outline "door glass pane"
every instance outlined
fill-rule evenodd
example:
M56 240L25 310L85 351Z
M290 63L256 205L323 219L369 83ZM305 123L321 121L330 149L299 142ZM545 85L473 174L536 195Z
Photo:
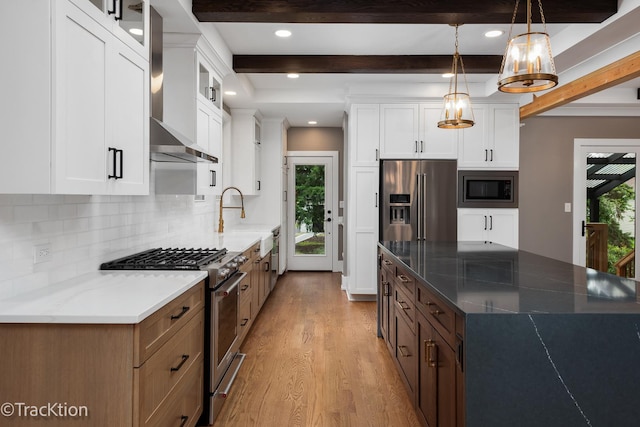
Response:
M324 255L326 251L325 246L325 165L309 165L295 164L295 255Z
M587 157L586 172L587 176L586 237L586 267L626 277L635 277L635 205L636 195L635 185L636 157L635 153L589 153Z
M141 44L144 44L144 34L145 30L144 23L144 16L143 12L144 2L140 0L122 0L122 19L118 21L120 26L133 38Z

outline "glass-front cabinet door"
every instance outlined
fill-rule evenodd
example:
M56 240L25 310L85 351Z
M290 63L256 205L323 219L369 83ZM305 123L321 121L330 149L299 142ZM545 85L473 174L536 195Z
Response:
M149 11L148 1L138 0L69 0L110 31L123 42L145 58L148 58L148 47Z

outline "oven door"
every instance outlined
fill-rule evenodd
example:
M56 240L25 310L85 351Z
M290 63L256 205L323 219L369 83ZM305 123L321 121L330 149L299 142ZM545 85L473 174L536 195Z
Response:
M212 291L211 296L212 311L211 340L211 346L210 351L212 368L211 371L211 393L216 389L222 378L237 352L237 331L239 307L239 284L247 273L238 272L230 278L218 288Z

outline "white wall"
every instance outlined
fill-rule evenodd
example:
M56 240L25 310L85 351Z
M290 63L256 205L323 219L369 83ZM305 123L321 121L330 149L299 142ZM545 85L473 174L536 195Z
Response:
M196 230L213 231L217 223L217 204L212 196L201 202L195 202L193 196L76 196L42 195L12 195L0 194L0 298L24 292L76 276L99 268L100 263L146 249L165 245L170 239ZM33 265L34 244L50 243L53 256L51 261Z

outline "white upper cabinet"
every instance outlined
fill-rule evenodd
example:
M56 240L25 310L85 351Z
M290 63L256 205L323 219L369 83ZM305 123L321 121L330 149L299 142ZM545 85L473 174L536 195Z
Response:
M93 4L82 2L83 10L72 1L61 0L56 2L7 2L4 6L10 16L29 16L36 28L19 41L1 34L0 46L8 62L22 65L2 72L1 80L13 82L0 100L7 115L3 128L10 142L0 168L0 193L117 194L149 194L148 98L149 88L148 61L136 53L83 9L95 9ZM21 19L9 20L2 29L14 34L20 30ZM43 79L42 74L53 77Z
M439 103L426 103L424 104L381 104L380 109L380 157L404 159L408 158L427 159L455 159L457 155L458 136L459 130L441 129L437 127L442 107Z
M96 21L142 57L148 60L149 56L149 1L139 0L68 0L75 4Z
M519 169L519 107L514 104L499 104L479 105L475 104L473 108L475 120L475 126L461 130L458 167L462 169Z
M259 195L262 188L260 165L261 153L261 130L258 111L249 109L232 109L231 114L231 159L232 163L231 176L231 185L238 187L244 195Z
M202 40L198 35L186 41L182 38L178 44L172 44L170 40L164 43L163 58L163 90L164 106L163 121L184 135L208 153L222 161L222 123L220 79L198 44ZM221 163L197 163L197 188L188 187L183 193L195 192L200 195L214 195L221 194L223 186L221 170Z
M353 104L350 109L348 129L349 164L356 166L377 166L379 157L380 129L379 121L380 119L380 109L378 104Z

